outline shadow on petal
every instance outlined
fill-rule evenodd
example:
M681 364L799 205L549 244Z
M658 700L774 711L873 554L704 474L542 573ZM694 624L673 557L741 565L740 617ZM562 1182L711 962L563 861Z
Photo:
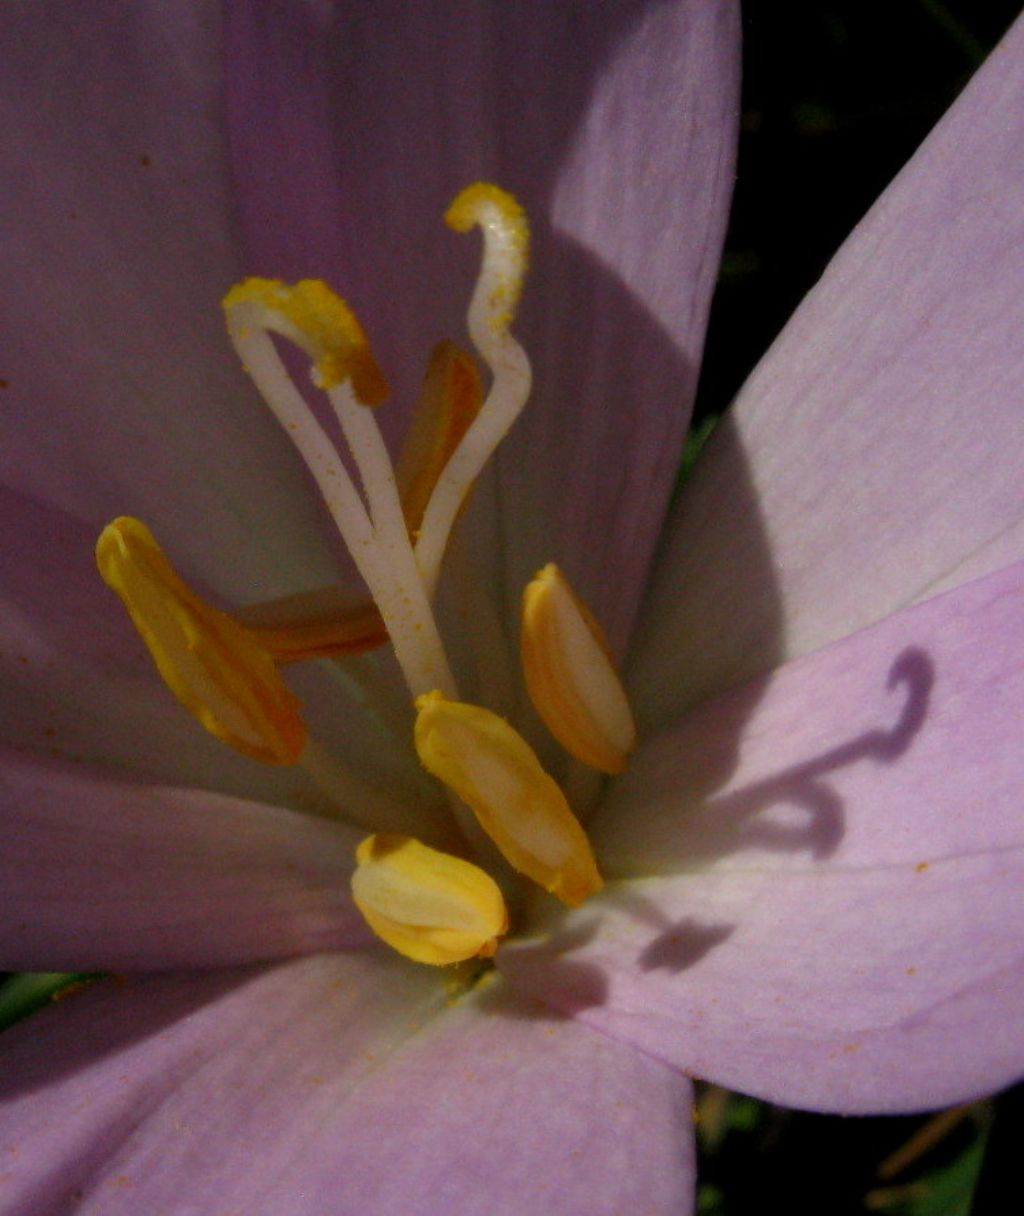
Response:
M114 1056L148 1040L156 1040L167 1029L236 992L264 972L265 967L192 973L186 986L175 982L173 977L115 977L97 981L58 1000L58 1009L38 1015L17 1028L10 1043L32 1040L33 1036L48 1037L51 1018L68 1008L86 1016L92 1004L103 1014L91 1019L80 1015L77 1034L63 1040L59 1051L40 1053L20 1050L17 1073L0 1072L0 1101L9 1101L19 1095L51 1086L56 1080L96 1066L107 1056ZM163 988L163 999L155 1003L149 996L149 989Z
M730 936L734 927L722 924L703 925L690 918L686 918L654 939L638 958L640 970L649 971L660 969L676 974L694 965Z
M835 854L844 834L845 806L830 779L849 766L866 761L882 765L893 765L907 752L924 726L935 680L934 662L924 648L908 645L895 656L886 675L885 687L904 696L897 720L892 726L867 729L811 758L717 796L703 796L705 777L692 778L688 769L699 772L703 756L717 747L733 748L751 711L771 687L771 676L726 695L651 744L649 750L617 784L602 815L601 857L606 875L613 878L650 877L702 867L741 851L806 852L817 862ZM642 827L619 810L620 799L634 805L645 799Z
M705 922L689 915L675 922L657 902L649 898L632 884L612 886L603 899L617 911L623 911L636 921L648 924L658 932L637 958L641 971L665 970L677 974L696 964L718 945L727 939L734 929L733 925L716 922Z
M584 1010L605 1004L608 993L607 977L599 966L574 959L572 954L590 943L596 934L597 922L593 919L587 922L577 922L557 929L552 935L533 941L528 939L516 942L514 948L516 961L527 969L536 966L554 981L559 991L557 1004L538 1004L536 1016L543 1018L573 1017ZM494 989L495 995L485 994L485 1000L494 1001L490 1008L499 1013L507 1011L498 1002L501 989ZM521 1009L516 1009L514 1016L523 1016Z

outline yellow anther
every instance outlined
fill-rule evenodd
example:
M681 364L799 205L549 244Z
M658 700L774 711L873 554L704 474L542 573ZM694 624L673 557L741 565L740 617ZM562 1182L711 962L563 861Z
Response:
M477 224L481 228L485 241L484 263L480 281L489 324L494 331L502 332L508 328L515 314L527 268L529 241L529 226L525 212L513 195L490 183L478 182L463 189L452 202L445 214L445 221L454 231L465 232Z
M289 339L309 354L315 365L314 379L320 388L329 389L348 379L358 400L367 405L377 405L387 398L389 389L360 324L349 306L320 280L304 280L292 286L276 280L253 277L233 286L222 301L230 328L242 332L254 328L276 332Z
M451 342L442 340L433 350L420 396L407 433L397 465L395 475L401 496L404 516L411 535L418 533L429 499L446 464L479 411L483 398L480 376L472 359Z
M204 603L177 575L146 526L131 517L119 517L104 529L96 545L97 566L104 580L119 595L169 688L214 736L242 752L265 762L295 764L306 742L306 730L297 700L281 680L272 657L245 628L226 614Z
M433 849L410 837L393 834L378 834L364 839L356 851L357 868L351 879L353 899L372 930L391 947L412 960L435 965L453 964L476 957L492 957L508 927L508 916L500 889L485 871L469 862Z
M338 587L327 587L316 591L300 593L276 600L233 610L233 618L245 627L279 664L324 657L339 657L362 653L385 644L389 638L379 611L371 600L346 596Z
M522 605L521 656L525 679L532 702L553 735L572 756L605 773L621 772L636 741L635 721L603 632L586 605L576 596L558 567L552 563L544 567L524 590Z
M602 887L589 841L556 782L544 771L532 749L514 729L499 716L478 706L451 701L435 691L416 698L415 744L422 763L465 801L508 862L573 908Z

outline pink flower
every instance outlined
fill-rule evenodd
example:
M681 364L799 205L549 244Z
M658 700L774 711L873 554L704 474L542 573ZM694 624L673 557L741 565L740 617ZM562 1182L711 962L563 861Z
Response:
M2 407L2 617L0 965L127 971L28 1021L2 1038L0 1206L11 1212L190 1213L680 1213L693 1185L690 1073L787 1104L844 1112L915 1110L986 1094L1022 1073L1024 538L1020 460L1024 301L1024 26L1018 25L852 237L753 375L662 528L685 429L730 188L738 61L736 11L702 0L652 5L281 5L250 2L226 6L25 6L5 15ZM556 555L623 650L645 740L588 825L609 886L578 911L527 913L472 992L369 943L347 892L357 832L300 812L319 797L300 772L262 767L217 747L169 699L91 564L97 529L123 511L146 518L190 573L233 602L285 593L335 578L335 559L294 455L231 361L216 302L241 272L333 278L359 312L406 403L432 340L459 331L473 253L444 233L438 216L457 187L483 175L516 190L531 211L538 240L518 330L534 359L536 394L474 502L472 552L483 578L513 598L536 567ZM418 813L426 781L321 670L296 680L337 751Z

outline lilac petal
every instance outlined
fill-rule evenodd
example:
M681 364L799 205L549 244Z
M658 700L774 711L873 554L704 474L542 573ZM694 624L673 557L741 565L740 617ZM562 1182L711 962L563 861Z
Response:
M258 597L289 592L325 581L332 569L318 535L318 517L290 445L245 380L225 333L219 299L240 274L221 114L219 6L211 1L172 9L157 5L124 6L107 0L85 7L43 0L8 11L0 30L0 149L6 174L0 202L0 276L6 285L0 375L4 425L0 453L0 484L98 528L119 513L141 515L180 561L224 592Z
M723 433L712 442L677 510L634 675L648 721L661 725L704 697L827 643L915 601L1024 557L1024 487L1019 456L1024 440L1024 208L1024 24L1020 21L838 255L743 390Z
M676 1072L493 986L454 1004L446 978L393 957L350 955L300 960L270 971L136 979L97 986L4 1035L2 1142L9 1148L0 1187L9 1208L27 1216L50 1212L61 1196L83 1215L173 1211L205 1216L230 1211L265 1216L358 1212L371 1216L405 1216L442 1211L452 1216L648 1212L666 1216L689 1212L693 1177L689 1082Z
M0 968L15 970L131 970L233 964L328 948L369 937L348 891L358 833L324 821L208 792L112 778L88 767L43 760L2 749L0 753L0 821L4 843L0 858Z
M504 6L348 4L298 10L250 2L231 6L227 31L230 134L243 223L254 268L289 277L312 274L334 280L363 318L402 403L412 401L432 342L460 334L479 244L446 231L440 217L458 188L480 177L496 181L521 197L534 226L533 268L516 328L535 362L535 395L500 457L496 503L481 487L473 511L488 514L476 542L495 566L492 577L517 612L520 589L542 563L557 557L621 646L628 633L675 473L689 410L731 187L738 86L738 24L736 7L698 1L578 6L538 2ZM405 412L398 404L381 412L398 425Z
M1024 1072L1024 833L1020 728L1024 696L1024 562L899 614L704 706L642 750L593 826L599 856L609 877L647 876L612 884L606 897L550 929L551 940L509 945L498 957L505 974L559 1008L576 1010L587 1023L700 1076L786 1104L849 1112L905 1110L960 1101L999 1088Z

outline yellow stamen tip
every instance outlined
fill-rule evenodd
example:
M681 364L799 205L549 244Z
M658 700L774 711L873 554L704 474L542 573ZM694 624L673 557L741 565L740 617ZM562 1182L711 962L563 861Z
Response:
M585 604L574 593L559 568L552 563L543 568L524 590L522 608L521 655L525 680L531 700L550 731L572 756L601 771L612 774L621 772L637 738L634 719L602 629Z
M277 280L254 277L234 285L222 301L229 323L244 329L254 325L280 333L300 346L314 360L316 381L321 388L329 389L349 379L356 397L365 405L376 405L385 400L389 391L387 382L377 363L361 325L347 303L320 280L304 280L292 286Z
M423 765L465 801L508 862L570 906L577 906L603 886L589 842L557 783L545 771L527 742L501 717L479 706L451 701L435 690L416 698L415 745Z
M456 232L465 232L478 225L483 231L487 247L485 274L487 278L487 307L490 325L495 331L502 332L508 328L515 314L527 268L529 245L529 225L525 211L513 195L490 182L477 182L463 189L452 202L445 213L445 221Z
M479 181L463 188L452 201L445 213L445 221L454 231L465 232L477 224L482 225L490 220L492 213L496 213L510 230L514 230L524 250L528 240L528 224L524 210L516 198L511 193L492 183Z
M377 834L364 839L356 851L357 868L351 879L353 899L372 930L391 947L412 960L435 965L453 964L476 957L492 957L508 927L508 915L500 889L485 871L467 861L433 849L412 838L394 834Z
M102 577L121 599L169 688L183 705L217 738L249 756L271 763L296 763L306 743L306 730L297 699L283 683L271 655L235 619L203 602L177 575L147 527L135 518L120 517L103 529L96 546L96 561Z

